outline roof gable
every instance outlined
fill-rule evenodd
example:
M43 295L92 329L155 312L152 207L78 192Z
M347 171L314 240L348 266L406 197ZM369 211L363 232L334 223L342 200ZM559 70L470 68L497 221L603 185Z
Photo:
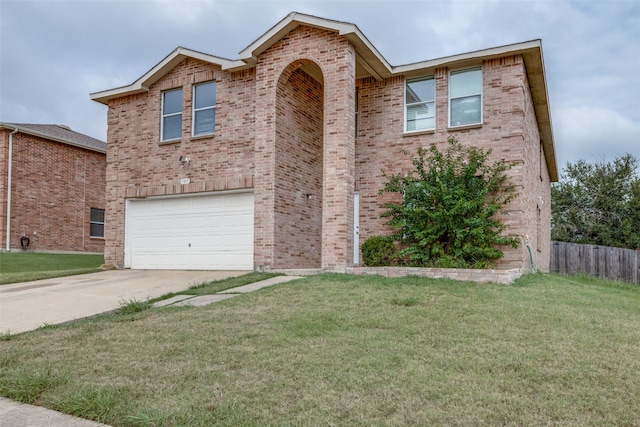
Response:
M198 59L220 66L222 70L235 71L254 67L260 54L265 51L299 25L304 25L335 32L348 39L355 49L356 55L356 78L370 76L378 80L396 76L413 77L433 73L436 68L446 67L450 69L482 64L483 61L507 55L522 55L524 59L540 131L540 138L543 145L548 168L552 181L557 181L558 177L546 81L540 40L536 40L487 49L409 64L398 66L391 66L358 28L355 24L292 12L240 52L238 60L226 59L179 47L131 85L91 94L91 99L108 105L109 100L124 96L148 91L150 85L156 82L187 57Z
M107 145L105 142L81 133L73 131L68 126L53 124L39 124L17 123L4 123L0 123L0 128L7 129L12 131L17 129L19 132L51 140L101 153L106 153Z

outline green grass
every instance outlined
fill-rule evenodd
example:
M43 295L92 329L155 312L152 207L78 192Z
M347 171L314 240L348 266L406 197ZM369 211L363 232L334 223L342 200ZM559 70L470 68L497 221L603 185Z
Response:
M49 278L94 272L98 271L98 267L105 262L103 255L87 254L61 254L45 253L23 252L0 252L0 285L5 284L37 280Z
M157 426L416 425L563 425L568 426L639 425L640 374L640 287L582 277L575 278L539 274L523 278L512 286L488 285L416 278L360 277L334 274L315 276L264 289L203 307L173 307L150 309L132 301L134 316L125 313L42 329L0 340L0 395L38 404L115 426Z

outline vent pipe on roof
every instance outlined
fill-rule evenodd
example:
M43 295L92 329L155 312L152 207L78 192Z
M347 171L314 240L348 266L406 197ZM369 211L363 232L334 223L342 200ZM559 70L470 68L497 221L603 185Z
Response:
M63 129L70 131L72 131L72 130L69 126L62 124L58 124L57 126Z
M7 189L7 205L6 240L6 251L9 252L10 250L10 243L11 221L11 200L12 178L12 157L13 135L17 133L20 129L16 128L11 132L9 134L8 164Z

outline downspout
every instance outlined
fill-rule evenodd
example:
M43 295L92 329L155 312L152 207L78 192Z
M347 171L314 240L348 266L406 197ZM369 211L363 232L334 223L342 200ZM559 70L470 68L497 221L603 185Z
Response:
M13 135L17 133L20 129L16 128L11 132L9 134L8 164L7 192L7 209L6 232L6 251L9 252L10 250L10 243L11 221L11 200L12 178L12 155Z

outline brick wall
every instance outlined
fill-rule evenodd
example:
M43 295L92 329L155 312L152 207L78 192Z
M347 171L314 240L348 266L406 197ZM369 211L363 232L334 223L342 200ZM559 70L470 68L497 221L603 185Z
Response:
M0 130L0 250L6 249L6 225L7 203L8 167L9 135L10 131Z
M459 128L448 128L448 67L433 70L436 86L436 130L404 134L404 76L377 81L372 78L355 79L356 57L353 45L337 33L301 25L259 54L255 69L232 73L189 57L151 86L147 93L123 97L109 102L107 222L106 261L122 267L124 258L124 211L126 198L177 194L253 187L255 196L254 263L256 268L303 268L344 269L353 263L353 192L360 192L360 244L370 235L387 234L380 205L394 195L378 195L384 181L381 170L394 173L410 167L409 159L399 153L402 148L414 153L419 145L445 144L448 136L455 136L461 143L493 150L492 158L516 162L509 181L523 194L510 204L502 218L509 226L508 235L536 236L535 263L543 269L548 262L549 184L544 163L540 163L540 144L522 56L509 56L483 62L483 90L483 124ZM192 84L217 80L216 128L214 136L190 137ZM183 91L183 133L180 142L160 143L160 111L162 91L181 87ZM504 248L505 256L499 263L499 268L525 270L529 267L525 244L518 249ZM355 138L355 88L359 92L359 135ZM178 163L179 155L191 158L190 164ZM180 185L180 178L190 178L190 185Z
M24 234L30 238L29 250L102 252L104 248L104 239L89 237L90 208L105 209L105 155L73 146L18 132L13 137L12 188L10 245L12 249L20 249L20 239ZM2 248L6 248L6 190L9 129L0 131L0 236Z
M106 233L105 261L122 268L124 261L125 198L181 194L253 187L254 145L255 72L251 70L232 73L222 72L219 68L195 59L187 58L161 79L150 87L147 93L128 96L109 102L108 121L107 216L109 220ZM217 80L216 105L216 126L214 135L191 137L191 112L193 84ZM163 91L182 87L182 138L178 142L160 143L161 97ZM191 184L180 185L181 178L190 178ZM189 163L178 161L180 156L191 158Z
M278 132L287 127L283 122L291 117L280 116L281 120L276 120L276 106L282 93L276 89L282 75L287 75L297 68L312 65L320 69L324 96L323 116L324 120L322 155L323 181L321 188L322 194L322 210L314 214L322 215L322 234L321 263L323 268L345 267L350 263L353 247L353 199L355 168L354 130L355 116L354 98L355 90L355 51L348 41L335 33L305 26L299 26L281 39L260 55L256 67L256 128L255 139L256 161L255 180L256 210L255 237L255 263L258 268L271 268L277 264L274 258L276 251L275 219L276 190L276 144Z
M506 213L500 217L509 227L506 234L521 236L536 236L540 229L540 242L547 242L550 213L548 201L550 197L549 181L544 164L540 180L540 143L522 56L510 56L483 62L483 125L455 128L448 128L448 84L449 68L436 69L434 73L436 81L436 130L404 134L404 78L396 77L378 82L371 78L357 80L360 113L359 132L356 144L356 185L360 192L360 234L361 242L373 235L385 235L389 233L380 215L383 211L380 205L392 199L395 195L377 194L385 182L381 170L390 174L412 168L408 157L399 153L402 148L414 153L419 146L428 146L434 143L443 148L448 136L454 136L463 144L492 150L492 160L503 159L517 164L510 172L510 182L522 194L508 205ZM503 246L505 256L497 265L503 269L528 269L527 247L523 244L518 250ZM548 251L542 243L536 264L543 268L548 259ZM541 226L537 225L537 205L541 208ZM541 196L545 203L536 203Z
M321 268L322 228L322 182L323 110L324 102L322 85L300 69L293 66L281 76L278 86L275 147L276 153L275 223L274 268Z

